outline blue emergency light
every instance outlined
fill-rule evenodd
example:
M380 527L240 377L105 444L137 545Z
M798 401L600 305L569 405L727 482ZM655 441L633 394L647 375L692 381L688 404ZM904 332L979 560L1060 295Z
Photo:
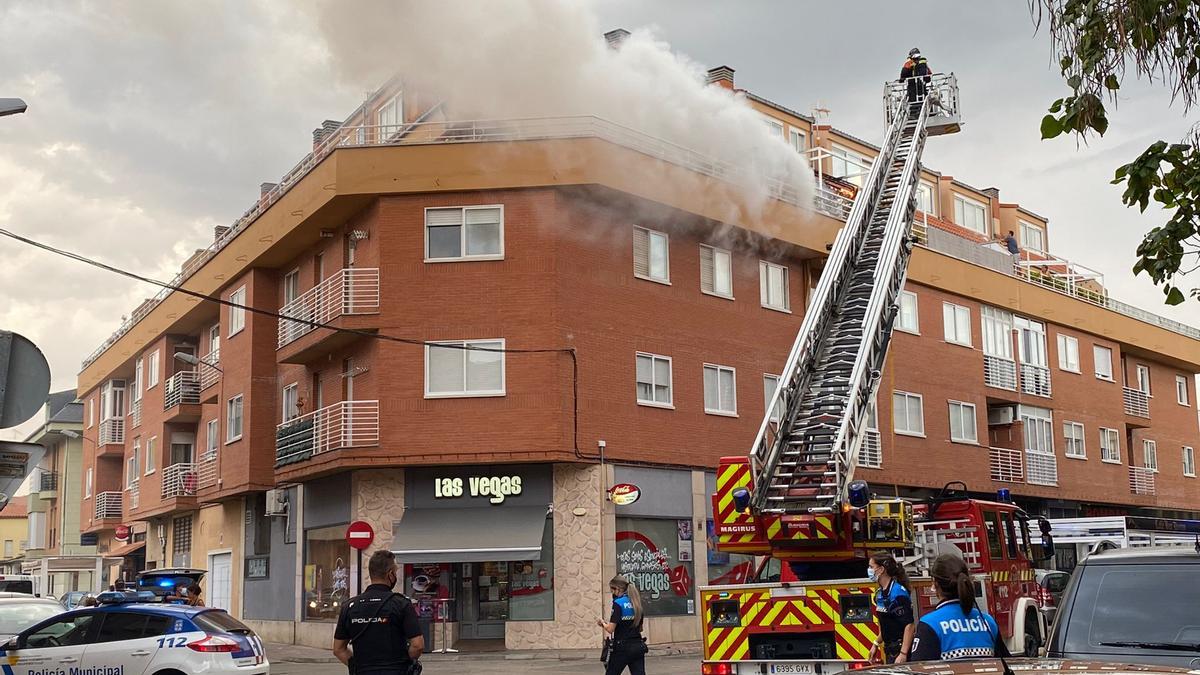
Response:
M997 491L997 498L999 502L1006 503L1011 503L1011 494L1009 489L1005 488L1002 488Z
M860 480L855 480L848 485L848 501L850 505L856 508L864 508L870 501L870 496L869 487L866 481Z
M751 495L749 490L745 488L737 488L732 493L735 510L741 512L749 508Z

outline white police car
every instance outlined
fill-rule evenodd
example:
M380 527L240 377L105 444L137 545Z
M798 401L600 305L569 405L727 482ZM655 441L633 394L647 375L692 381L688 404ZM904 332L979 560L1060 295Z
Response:
M79 673L89 675L179 675L183 673L236 673L240 675L268 675L269 666L261 640L248 628L221 609L145 603L145 592L140 594L102 593L98 599L102 605L69 611L36 624L12 638L0 648L0 674L5 675L35 675Z

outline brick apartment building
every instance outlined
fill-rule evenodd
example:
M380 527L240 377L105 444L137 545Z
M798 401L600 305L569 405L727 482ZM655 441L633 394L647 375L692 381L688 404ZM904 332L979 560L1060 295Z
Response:
M263 314L167 292L149 300L83 365L78 387L85 406L83 531L98 533L102 552L114 550L117 526L145 527L145 564L207 568L206 595L272 640L327 646L340 601L357 586L357 560L344 540L346 524L363 519L406 564L406 591L426 599L461 641L502 638L508 648L593 647L605 580L617 571L634 576L647 598L649 638L654 642L697 640L696 586L721 577L740 561L708 551L705 535L717 459L748 450L832 239L845 218L859 168L873 158L872 145L747 93L773 132L813 159L820 176L815 206L780 193L761 205L669 145L590 117L469 126L453 123L447 109L392 82L341 123L327 123L314 133L313 151L242 218L184 265L177 282ZM932 170L924 171L916 252L861 474L881 492L918 496L955 479L984 495L1006 487L1029 510L1054 515L1120 512L1193 516L1197 506L1194 452L1198 437L1194 375L1200 368L1200 332L1110 300L1097 276L1050 254L1047 219ZM638 485L641 499L618 507L604 497L609 486ZM1011 228L1027 251L1016 261L991 243ZM712 86L734 87L732 69L711 72Z

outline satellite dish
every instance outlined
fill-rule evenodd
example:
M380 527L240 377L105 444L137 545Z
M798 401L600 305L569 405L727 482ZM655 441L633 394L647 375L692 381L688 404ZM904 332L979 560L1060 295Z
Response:
M46 358L34 343L19 334L7 331L0 331L0 428L10 428L26 422L40 411L48 398L50 383L50 370Z

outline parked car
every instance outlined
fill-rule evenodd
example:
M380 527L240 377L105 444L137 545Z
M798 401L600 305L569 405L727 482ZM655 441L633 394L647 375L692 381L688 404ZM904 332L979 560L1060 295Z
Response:
M54 600L36 597L30 594L9 592L0 592L0 643L28 628L64 611L63 605Z
M1070 574L1061 571L1051 570L1035 570L1038 587L1038 599L1039 607L1045 617L1047 626L1052 624L1056 610L1060 603L1063 594L1070 580Z
M157 602L161 602L169 595L174 595L179 586L188 586L194 583L199 584L206 574L206 570L186 568L163 568L140 572L136 578L135 591L149 591L153 593Z
M1046 655L1051 658L1099 660L1114 662L1166 665L1194 669L1200 666L1200 622L1197 618L1197 608L1200 604L1200 586L1195 582L1200 573L1200 552L1181 548L1131 548L1101 551L1087 556L1076 568L1058 606L1058 615L1051 630Z

